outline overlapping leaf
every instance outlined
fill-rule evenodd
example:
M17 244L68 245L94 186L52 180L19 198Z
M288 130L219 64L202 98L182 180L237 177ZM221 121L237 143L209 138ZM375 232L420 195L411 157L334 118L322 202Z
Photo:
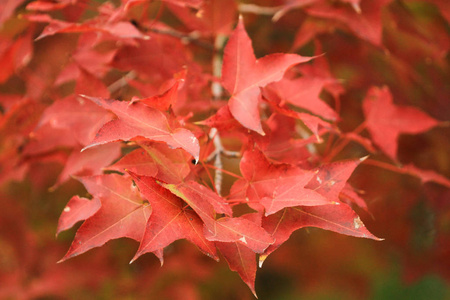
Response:
M232 213L230 206L219 196L207 188L193 181L181 183L177 185L169 184L163 184L163 186L182 199L195 211L205 224L205 228L204 233L206 238L211 241L230 242L240 242L254 251L261 254L269 245L273 243L273 239L258 225L244 218L240 217L233 218L229 217ZM223 213L229 215L216 220L216 213Z
M182 148L192 155L197 161L199 157L199 142L192 132L183 128L178 128L172 129L168 119L161 111L147 106L141 103L131 103L120 101L84 96L84 98L89 99L100 106L113 112L118 118L106 123L98 132L94 140L85 149L98 145L119 140L127 141L140 136L151 140L165 142L171 147L176 148Z
M348 180L355 169L366 157L360 159L335 162L328 164L323 165L319 168L317 174L312 179L306 186L308 188L313 190L322 195L331 201L339 202L339 195L343 188L345 187Z
M321 205L333 203L334 200L329 200L312 189L305 188L305 186L315 175L315 173L285 164L271 164L266 158L260 150L253 149L245 152L241 160L240 166L241 172L247 182L247 190L246 195L250 201L254 201L258 202L264 207L266 216L274 213L286 207L291 207L303 205L309 206L314 205Z
M209 256L218 260L214 243L206 240L203 234L203 223L199 217L191 210L185 208L182 200L157 183L155 179L151 177L138 175L130 172L141 192L150 203L153 212L148 220L145 231L138 250L132 261L136 259L141 255L148 252L154 252L167 246L176 240L185 238L197 245L200 250ZM162 257L160 257L162 263Z
M316 77L302 77L295 79L289 79L285 78L277 82L269 84L265 89L265 91L276 97L278 97L280 101L284 101L292 104L298 107L306 109L317 115L330 120L336 120L338 116L336 112L327 104L319 98L320 93L325 85L330 83L334 83L335 80Z
M319 128L324 128L329 131L332 125L324 121L318 117L307 113L298 112L282 106L278 103L273 101L268 101L269 104L275 112L297 119L301 120L305 125L315 136L317 141L321 143L321 140L319 132Z
M189 174L190 170L189 164L191 160L190 155L181 149L171 149L163 143L145 142L139 142L140 148L133 151L127 154L114 164L105 169L114 170L121 172L128 170L140 175L152 176L161 181L168 183L179 183Z

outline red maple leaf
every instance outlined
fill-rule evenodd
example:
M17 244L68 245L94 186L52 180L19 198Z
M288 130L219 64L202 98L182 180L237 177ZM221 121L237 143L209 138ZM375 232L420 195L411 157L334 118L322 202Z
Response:
M71 246L67 253L60 261L61 262L92 249L92 248L101 246L110 240L125 237L141 241L147 221L152 211L150 206L141 196L131 179L117 174L110 174L79 178L90 194L100 199L101 203L101 208L92 216L85 221L78 230Z
M171 149L163 143L147 142L139 142L140 148L133 151L127 154L114 164L106 168L108 170L115 170L121 172L127 170L140 175L152 176L161 181L168 183L179 183L190 173L190 155L181 149Z
M176 148L182 148L192 155L197 161L199 157L199 142L192 132L183 128L178 128L172 129L168 119L165 114L158 110L141 103L134 103L84 96L84 98L88 99L102 107L111 111L119 117L107 123L98 131L94 140L85 149L98 145L119 140L127 141L140 136L151 140L165 142L171 147Z
M98 198L88 199L77 196L73 196L64 208L62 213L59 219L58 224L56 235L57 235L61 232L70 228L78 222L87 219L97 212L101 208L101 203Z
M240 166L241 172L247 182L247 187L246 196L249 202L258 202L264 207L266 216L274 213L286 207L291 207L303 205L321 205L333 203L334 200L329 200L312 189L305 188L305 185L315 176L314 172L309 171L294 167L288 164L271 164L267 159L262 152L256 149L252 149L245 152L241 160Z
M233 32L224 50L224 55L222 73L222 83L225 88L231 95L228 105L232 116L245 127L264 135L262 128L258 107L260 96L260 87L263 87L269 83L280 80L288 68L296 64L309 61L312 57L305 57L295 54L274 54L268 55L257 60L254 54L250 39L245 30L243 22L241 18L236 28Z
M363 102L363 109L366 119L366 126L371 135L374 142L386 154L395 161L397 160L398 137L401 133L416 134L426 131L440 123L418 109L410 106L399 106L394 104L391 93L387 87L378 88L373 86L368 92Z
M241 278L247 285L255 296L256 298L255 283L256 273L257 269L256 260L256 253L247 247L240 243L234 242L226 243L220 242L216 242L216 246L224 257L228 264L231 270L238 272ZM261 223L261 219L259 215L255 213L249 213L251 214L246 214L241 217L246 219L255 223Z
M281 106L280 103L275 102L271 101L267 101L273 110L278 113L297 119L301 120L305 125L315 136L317 141L320 142L322 141L320 137L319 131L319 127L325 128L327 130L331 130L331 125L318 117L310 114L309 113L305 113L294 111L284 106Z
M354 160L341 161L323 165L318 168L316 175L312 179L306 186L308 188L313 190L327 198L329 200L335 202L339 202L339 196L340 192L344 189L348 180L355 169L366 157Z
M209 256L218 260L214 243L207 240L203 234L203 223L194 211L185 208L184 202L169 191L157 183L154 178L146 176L140 176L134 173L129 172L139 188L144 197L148 200L152 208L152 214L148 220L145 231L138 250L132 261L136 260L141 255L148 252L154 252L167 246L176 240L185 238L197 245L199 249ZM161 264L164 262L160 256Z
M348 205L342 203L336 204L317 206L291 208L287 208L275 214L263 219L262 224L263 228L267 230L275 239L275 243L269 246L263 255L260 255L260 266L269 254L276 250L282 243L284 243L295 230L306 227L316 227L337 232L343 234L358 237L368 238L376 240L382 240L369 232L359 217Z
M232 215L231 207L227 204L223 198L204 186L192 181L188 181L176 185L170 184L161 184L163 186L182 199L195 211L205 224L204 234L207 239L211 241L230 242L240 242L254 251L254 252L261 253L273 242L272 238L257 224L241 217L227 217ZM216 213L223 213L228 216L216 219Z
M256 261L256 254L250 249L246 247L240 243L235 242L229 243L220 242L216 242L217 247L224 257L232 271L236 271L251 290L256 298L255 284L256 272L257 268Z
M158 110L165 111L169 110L169 109L177 99L178 90L180 86L184 80L184 78L178 78L175 82L170 88L160 95L158 95L142 99L132 100L132 102L140 102L145 104L150 107L154 108ZM185 70L184 75L185 77L186 72Z

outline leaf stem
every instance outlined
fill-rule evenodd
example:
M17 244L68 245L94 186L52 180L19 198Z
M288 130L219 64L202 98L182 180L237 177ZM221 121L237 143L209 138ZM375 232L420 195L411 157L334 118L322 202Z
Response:
M335 147L331 149L331 151L324 157L323 161L324 163L329 162L340 152L344 149L351 140L351 139L345 137L338 140ZM352 131L355 135L363 131L366 127L366 123L364 122Z
M234 173L231 172L224 169L220 169L221 173L222 172L228 175L229 175L238 179L243 179L243 177ZM215 165L208 164L204 164L205 167L207 167L217 170L219 170Z

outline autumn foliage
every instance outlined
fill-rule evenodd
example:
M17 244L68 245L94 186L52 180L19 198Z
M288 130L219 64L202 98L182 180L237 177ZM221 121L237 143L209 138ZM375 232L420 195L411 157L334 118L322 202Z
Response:
M450 113L449 28L450 11L446 1L383 0L237 1L213 0L132 0L102 1L80 0L7 0L0 5L0 194L3 210L0 214L0 243L5 243L0 264L0 296L27 299L44 296L68 297L77 288L82 298L90 293L104 294L164 297L172 299L197 299L214 295L205 285L221 294L217 269L225 260L230 270L236 271L255 296L279 297L267 286L258 291L257 269L269 265L270 271L290 278L292 296L298 279L304 296L320 290L320 280L330 275L334 283L323 288L331 292L340 284L346 300L370 295L372 275L336 271L344 253L347 260L366 247L374 248L360 260L378 266L373 274L383 274L391 256L400 254L399 269L405 282L412 283L430 274L438 276L437 283L450 279L450 205L449 118ZM176 271L177 288L158 288L157 278ZM224 299L252 299L251 294L236 283L237 289L223 294ZM129 270L148 279L150 283L126 281ZM137 241L133 244L119 244L119 237ZM113 289L105 292L105 279L112 283ZM158 259L163 268L155 268L153 256ZM313 227L335 232L326 235ZM338 234L366 239L341 238Z

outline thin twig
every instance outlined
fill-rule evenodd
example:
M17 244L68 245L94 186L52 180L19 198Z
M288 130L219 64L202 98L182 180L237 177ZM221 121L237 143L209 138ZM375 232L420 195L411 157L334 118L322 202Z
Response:
M185 44L191 43L211 51L214 50L214 46L209 43L203 41L199 39L200 37L200 33L196 31L190 32L192 33L187 34L171 29L164 29L153 28L153 27L148 29L149 31L160 34L167 35L180 39L183 43L187 43Z
M221 153L223 152L223 148L218 131L215 127L210 129L209 136L213 141L215 148L214 152L212 153L214 156L214 165L216 169L215 174L214 182L215 188L219 195L221 195L221 190L223 175L222 171L223 167L221 157ZM213 76L217 78L221 78L222 63L222 59L223 59L221 51L223 48L225 41L225 36L221 35L218 35L215 40L213 60L212 59ZM220 99L223 93L223 89L219 82L213 81L211 87L211 92L214 100Z
M326 162L330 162L338 153L342 151L345 147L351 140L347 138L343 138L345 139L340 139L336 144L324 158L323 161ZM358 134L363 131L366 127L366 123L364 122L363 122L356 128L352 131L353 133Z
M135 71L131 71L124 76L123 76L119 79L108 86L108 91L112 94L119 90L127 85L128 85L128 81L133 79L137 77L137 73Z
M259 15L273 15L275 14L283 8L281 6L273 7L265 7L254 4L246 4L242 3L241 5L240 3L238 9L240 13L251 13Z

